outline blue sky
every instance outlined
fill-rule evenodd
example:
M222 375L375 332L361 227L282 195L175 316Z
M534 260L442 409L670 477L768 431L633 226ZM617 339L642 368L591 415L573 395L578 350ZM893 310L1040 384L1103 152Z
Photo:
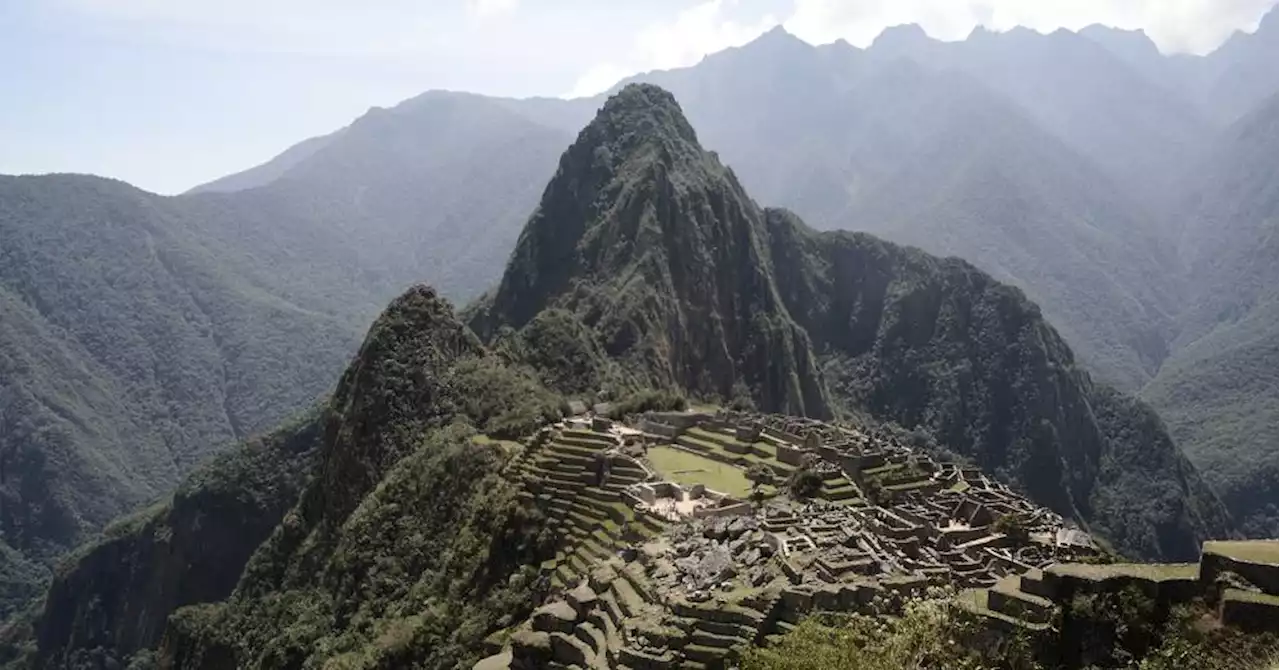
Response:
M0 80L5 84L0 113L0 173L86 172L119 178L149 190L169 194L264 161L300 139L338 129L374 105L388 106L429 89L443 88L513 96L591 94L636 71L690 65L708 53L746 42L777 23L814 44L842 38L863 46L886 26L915 21L939 39L961 39L978 23L997 30L1023 24L1041 31L1098 23L1145 30L1165 52L1207 52L1237 29L1251 29L1274 0L741 0L207 0L0 0Z

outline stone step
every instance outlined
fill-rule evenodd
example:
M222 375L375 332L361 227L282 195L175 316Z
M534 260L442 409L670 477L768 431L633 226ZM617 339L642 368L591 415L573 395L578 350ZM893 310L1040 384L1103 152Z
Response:
M625 579L639 597L640 597L646 602L653 602L655 599L646 577L643 575L642 568L638 563L631 563L624 567L620 572L620 576Z
M576 552L569 554L567 562L577 575L584 575L588 573L590 569L590 562L580 554Z
M580 462L590 464L594 467L594 463L602 451L598 449L588 448L575 445L557 443L550 446L548 450L543 452L547 458L560 459L575 462Z
M661 654L657 654L625 645L619 652L618 660L620 667L624 665L635 670L655 670L669 668L677 662L676 653L668 649Z
M581 437L568 435L562 435L548 445L550 449L554 450L558 449L565 450L569 448L573 448L591 453L598 453L618 445L613 440L601 441L593 439L585 439Z
M683 649L683 653L685 658L711 665L717 665L721 662L723 658L729 654L730 650L725 648L697 645L699 644L688 644Z
M627 617L637 616L643 609L644 601L635 591L632 585L628 580L620 578L615 580L610 587L616 599L618 605L622 613Z
M579 549L584 555L590 563L607 560L614 556L614 552L609 545L600 542L596 535L593 534L584 539L579 545Z
M605 504L612 504L620 501L621 497L617 492L608 490L593 486L583 487L580 493L585 499L599 502Z
M723 622L706 619L696 618L694 625L695 629L719 636L732 637L745 641L753 641L757 634L757 628L750 626L732 622Z
M575 526L588 533L601 525L599 519L571 509L566 515L566 520L571 522Z
M610 589L599 595L599 601L602 605L605 613L616 629L620 630L625 616L618 601L611 584Z
M553 660L571 666L575 665L581 668L586 668L596 664L596 654L586 643L574 636L559 632L550 633Z
M592 623L586 621L577 625L574 631L575 636L590 647L594 655L598 657L603 656L607 650L607 642L604 633Z
M719 635L700 630L695 630L690 636L690 643L694 645L719 648L728 650L733 647L748 644L751 640L732 636Z
M618 650L622 647L623 643L620 633L606 607L602 605L592 610L588 615L587 620L595 627L602 632L606 645L601 654L611 659L615 657Z

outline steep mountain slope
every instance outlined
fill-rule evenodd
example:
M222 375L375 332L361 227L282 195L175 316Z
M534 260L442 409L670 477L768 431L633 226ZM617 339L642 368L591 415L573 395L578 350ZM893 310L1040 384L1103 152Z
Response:
M117 516L169 491L184 474L220 447L272 426L322 393L354 344L352 322L341 316L315 312L272 291L273 274L267 267L248 273L188 232L169 201L118 183L89 176L0 177L0 426L0 527L5 545L37 561L48 560Z
M28 622L20 622L5 631L3 649L13 661L38 667L104 667L111 660L124 661L136 651L154 648L160 643L169 615L179 606L221 600L231 593L249 557L294 503L315 464L321 429L320 412L313 411L260 439L253 439L222 455L189 476L168 501L111 525L101 538L64 559L40 608Z
M108 180L73 175L0 179L0 437L0 550L15 558L0 576L0 618L21 603L46 561L100 529L106 522L168 492L193 467L219 449L272 426L322 395L380 305L415 280L428 279L456 298L473 295L496 278L523 220L568 137L477 96L432 93L389 110L376 110L340 132L299 145L263 169L220 182L199 193L166 199Z
M952 47L905 28L888 32L865 53L841 42L815 48L778 29L745 46L710 56L694 68L646 74L636 78L666 87L681 99L709 146L722 152L754 194L796 211L820 228L862 230L941 254L960 256L1031 294L1089 365L1108 381L1136 390L1150 378L1163 358L1179 285L1175 250L1137 200L1066 138L1047 127L1019 99L997 92L1004 79L987 82L935 50ZM1010 78L1048 79L1038 70ZM963 53L987 48L978 38Z
M1188 69L1192 95L1198 95L1202 105L1222 124L1231 123L1255 108L1276 91L1280 68L1276 55L1280 47L1280 6L1274 6L1261 18L1254 32L1236 31L1228 40L1203 60L1184 60L1179 63Z
M1248 532L1259 536L1273 531L1276 522L1277 360L1277 182L1276 162L1278 99L1275 95L1227 130L1188 179L1182 210L1189 214L1179 240L1194 281L1185 311L1179 316L1176 351L1142 393L1163 415L1171 431Z
M454 319L449 305L429 289L415 287L392 303L372 327L356 359L343 376L323 418L324 430L315 477L284 521L253 556L232 597L223 603L179 610L165 636L163 654L170 667L224 668L297 666L329 660L355 667L451 666L477 654L480 638L492 631L498 619L517 620L532 608L539 585L531 578L549 548L536 511L516 500L517 484L499 473L507 455L495 444L476 444L470 439L476 428L501 434L503 425L522 435L558 413L558 401L521 372L508 368L483 350L474 336Z
M0 662L16 668L100 668L155 661L154 649L167 639L177 667L246 667L254 658L269 665L295 653L326 658L348 651L394 655L397 647L364 626L376 619L379 633L416 636L439 660L479 653L476 625L487 634L498 616L517 617L539 584L526 578L544 556L540 522L514 500L515 485L498 474L508 455L494 444L471 441L476 428L494 436L525 434L559 414L559 398L545 391L526 373L487 355L432 290L416 286L391 304L373 327L330 400L265 438L248 441L192 474L168 502L111 526L104 537L64 560L41 608L0 631ZM452 634L462 647L430 648L437 626L460 617L471 622ZM347 618L355 606L361 625L317 619L318 607ZM408 608L418 613L428 592L445 611L406 619ZM168 627L169 616L180 607L225 602L181 611L176 628ZM493 607L481 608L469 596L490 592ZM522 571L520 579L508 582L506 573ZM478 564L495 573L472 574Z
M278 249L284 263L301 256L323 265L298 268L299 276L326 281L340 279L373 288L375 296L364 305L380 305L414 281L428 281L450 299L469 300L495 281L544 179L553 171L556 157L571 140L571 134L530 120L498 101L476 95L432 91L388 109L375 108L339 132L298 145L267 164L200 188L180 200L199 220L216 222L205 233L228 244L265 253ZM227 189L254 185L228 193L208 192Z
M1222 506L1139 403L1116 403L1076 368L1071 352L1022 294L957 259L942 260L856 233L815 233L785 210L761 210L747 197L731 171L702 149L671 94L652 85L631 85L611 98L566 154L521 237L499 288L470 311L469 322L484 339L500 339L537 321L540 310L570 313L608 356L621 361L623 383L664 384L721 397L747 396L766 410L804 411L816 415L857 407L908 426L922 425L953 449L974 459L1047 505L1096 525L1126 551L1142 555L1191 556L1197 537L1230 531ZM1117 414L1124 433L1107 432L1095 414L1102 406ZM1167 504L1148 510L1149 498L1130 497L1139 488L1162 492ZM1158 464L1138 476L1130 463Z
M225 176L210 182L188 189L187 194L217 192L235 192L264 186L282 177L299 164L313 156L334 141L342 130L331 134L309 138L290 147L267 162L244 171Z
M1183 164L1197 149L1196 140L1211 127L1196 105L1181 94L1147 78L1109 50L1083 35L1060 29L1046 36L1022 27L999 33L977 29L963 42L941 42L928 39L917 25L887 29L866 52L873 58L908 58L939 71L963 72L1018 104L1037 124L1098 165L1127 192L1132 193L1148 206L1156 206L1177 175L1175 167Z
M813 232L785 210L760 210L716 157L704 151L670 93L638 84L613 97L568 150L529 222L499 288L469 310L469 321L496 345L488 351L432 289L413 287L384 310L322 410L216 461L187 482L171 502L123 524L64 564L41 611L3 637L12 667L114 667L131 661L178 668L466 666L480 655L484 637L525 617L546 591L536 567L554 553L556 535L503 470L512 453L489 438L522 436L559 414L560 397L542 387L535 373L579 391L667 386L816 414L859 410L926 430L1038 498L1084 520L1127 552L1190 556L1195 538L1231 532L1220 505L1169 441L1156 417L1137 401L1096 386L1073 365L1071 353L1023 295L958 259L940 259L861 234Z

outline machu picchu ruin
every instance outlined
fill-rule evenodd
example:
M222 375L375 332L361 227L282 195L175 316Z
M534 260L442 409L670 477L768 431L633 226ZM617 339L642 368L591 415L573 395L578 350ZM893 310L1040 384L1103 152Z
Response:
M627 423L584 412L538 431L511 466L525 482L525 500L544 509L564 540L555 558L542 565L552 596L527 622L492 637L488 656L476 668L726 668L744 646L766 644L814 612L895 612L910 598L945 597L992 631L1052 636L1072 594L1134 583L1164 604L1207 595L1218 607L1222 622L1249 628L1276 624L1276 543L1209 543L1203 563L1171 565L1107 564L1108 554L1077 524L1033 502L973 466L934 460L882 426L718 410L646 413ZM1216 574L1229 572L1235 581L1219 586Z

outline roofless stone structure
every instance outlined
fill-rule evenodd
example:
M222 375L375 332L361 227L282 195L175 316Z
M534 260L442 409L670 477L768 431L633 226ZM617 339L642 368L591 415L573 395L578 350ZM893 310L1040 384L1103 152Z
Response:
M628 427L597 416L573 419L540 431L511 467L526 483L525 502L543 507L564 541L560 553L541 567L552 585L551 599L528 621L491 639L493 655L477 668L722 668L740 648L786 632L811 611L894 612L909 598L958 593L955 605L987 621L991 629L1051 634L1057 604L1079 590L1139 581L1161 598L1179 600L1211 593L1225 623L1275 627L1275 547L1270 545L1271 564L1251 568L1258 554L1231 546L1210 552L1201 566L1097 566L1074 563L1098 554L1089 534L972 467L937 461L907 446L884 428L829 424L804 418L731 412L646 414ZM803 474L819 483L807 498L795 498L785 489ZM1251 576L1219 589L1216 575L1226 570ZM736 497L723 490L744 485L747 472L753 473L748 495Z

